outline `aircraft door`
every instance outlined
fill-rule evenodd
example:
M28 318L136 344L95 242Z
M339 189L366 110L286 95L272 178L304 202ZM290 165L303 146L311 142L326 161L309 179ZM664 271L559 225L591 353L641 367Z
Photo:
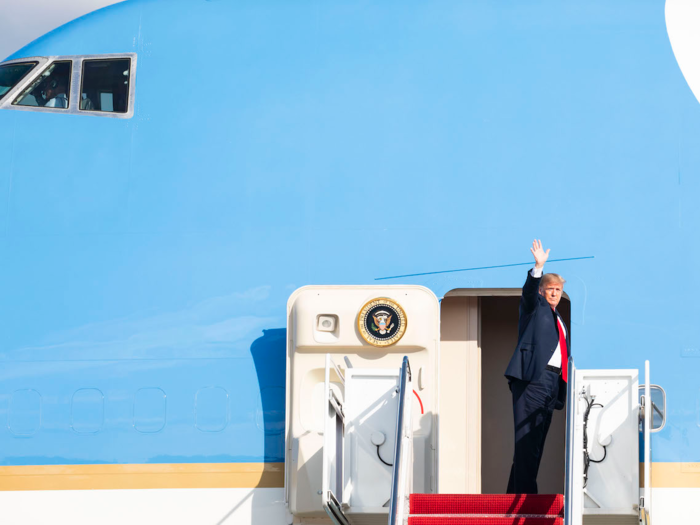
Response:
M308 286L295 291L288 301L286 453L285 486L288 509L297 523L311 523L330 514L341 524L344 518L386 519L389 510L398 400L396 392L404 355L408 357L412 371L411 404L413 489L417 492L435 492L437 476L437 382L439 331L439 302L431 290L418 286Z
M576 370L574 382L574 430L573 455L572 525L614 518L616 523L637 524L639 517L639 428L638 370Z
M573 389L574 394L568 407L573 407L573 441L567 444L574 449L570 459L572 463L571 498L572 513L571 525L578 525L609 520L622 524L648 523L651 507L651 433L663 425L665 402L654 402L649 381L649 361L645 365L645 385L639 388L639 370L575 370ZM643 461L644 487L640 493L640 456ZM640 440L644 447L640 454ZM643 440L639 439L643 431Z

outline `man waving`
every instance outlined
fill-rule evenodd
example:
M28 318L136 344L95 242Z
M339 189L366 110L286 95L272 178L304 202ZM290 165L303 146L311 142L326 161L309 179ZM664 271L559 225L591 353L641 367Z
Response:
M541 241L535 240L530 250L535 258L535 266L528 272L526 281L523 287L519 310L518 343L505 373L512 393L515 436L515 450L507 492L515 494L537 494L537 476L547 433L551 422L553 410L564 408L566 396L567 366L570 353L570 344L569 332L556 308L561 298L565 281L560 275L552 273L543 275L543 267L549 256L550 249L544 250Z

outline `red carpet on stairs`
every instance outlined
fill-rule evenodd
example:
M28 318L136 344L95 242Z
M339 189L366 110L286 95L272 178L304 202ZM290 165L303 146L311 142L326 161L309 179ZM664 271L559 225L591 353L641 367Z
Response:
M556 518L526 517L519 516L509 517L468 517L434 516L430 517L424 516L410 517L408 521L409 525L562 525L564 519L560 517Z
M461 495L439 494L411 494L410 499L410 508L409 525L563 525L563 495L481 495L471 494Z

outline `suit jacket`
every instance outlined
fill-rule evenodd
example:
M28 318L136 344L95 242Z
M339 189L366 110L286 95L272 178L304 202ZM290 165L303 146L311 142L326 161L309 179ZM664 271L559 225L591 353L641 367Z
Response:
M526 282L523 287L519 310L518 342L505 374L510 382L514 380L533 381L537 379L544 370L557 347L559 340L559 333L557 325L557 317L561 318L558 312L552 309L544 297L539 294L539 286L541 278L534 278L528 270ZM563 408L566 398L566 384L560 376L559 392L556 409ZM567 328L567 349L571 356L570 329Z

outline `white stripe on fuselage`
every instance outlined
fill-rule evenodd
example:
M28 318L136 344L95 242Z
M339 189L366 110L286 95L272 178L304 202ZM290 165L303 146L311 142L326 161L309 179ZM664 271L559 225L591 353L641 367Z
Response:
M4 525L45 525L49 523L57 525L139 525L144 524L179 525L285 525L284 488L182 489L43 491L0 492L0 522Z
M182 489L43 491L0 492L0 522L4 525L86 525L153 525L286 525L284 501L284 489ZM700 500L700 488L653 488L652 494L653 525L671 525L695 523L696 511L692 502Z
M698 523L698 515L695 502L700 501L700 488L653 488L651 496L652 502L651 508L653 525L677 525Z

